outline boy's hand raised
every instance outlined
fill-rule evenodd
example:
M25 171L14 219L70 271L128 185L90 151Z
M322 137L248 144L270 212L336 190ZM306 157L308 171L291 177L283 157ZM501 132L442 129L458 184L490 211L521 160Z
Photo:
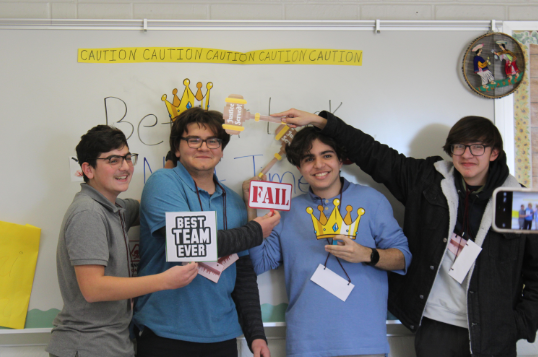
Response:
M279 117L286 116L281 120L289 126L295 128L293 127L303 126L311 124L321 129L325 127L327 120L319 116L318 115L295 109L291 109L279 113L271 114L271 116Z

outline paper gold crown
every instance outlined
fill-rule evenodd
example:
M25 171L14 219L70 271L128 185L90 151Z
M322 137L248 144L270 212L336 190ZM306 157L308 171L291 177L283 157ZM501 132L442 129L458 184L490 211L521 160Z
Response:
M206 94L202 95L202 82L197 82L197 91L194 95L190 88L190 80L187 78L182 82L185 87L181 99L177 96L178 91L176 87L172 92L173 96L173 100L172 103L167 100L167 95L163 93L161 100L165 103L170 117L172 121L182 112L195 106L195 105L207 110L209 109L210 90L213 86L213 82L208 82L206 85Z
M352 239L356 239L356 236L361 218L365 211L362 207L357 210L358 217L353 223L351 217L352 206L348 205L346 208L347 213L343 220L339 211L340 199L334 199L334 208L328 220L323 211L323 206L319 204L318 209L320 212L320 219L318 220L313 214L313 210L310 206L306 208L306 212L310 214L313 222L314 229L317 239L332 238L337 235L345 235Z

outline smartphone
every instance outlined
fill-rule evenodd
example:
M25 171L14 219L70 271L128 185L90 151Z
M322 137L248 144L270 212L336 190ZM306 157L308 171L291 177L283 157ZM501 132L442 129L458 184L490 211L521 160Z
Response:
M498 232L511 233L522 233L527 234L531 233L538 234L538 190L523 188L515 188L499 187L493 193L493 229Z

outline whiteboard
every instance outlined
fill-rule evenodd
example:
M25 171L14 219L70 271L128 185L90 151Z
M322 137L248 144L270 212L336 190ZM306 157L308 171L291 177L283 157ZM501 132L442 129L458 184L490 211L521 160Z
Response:
M247 101L246 109L263 114L273 113L293 107L311 112L331 109L344 120L407 155L418 157L440 154L449 128L460 118L467 115L480 115L493 119L494 103L470 92L461 75L461 58L469 43L484 32L480 30L452 31L390 31L386 32L313 30L309 31L250 31L192 30L188 31L56 30L0 30L0 77L2 85L0 89L0 198L0 220L22 224L28 223L42 228L40 250L29 310L43 312L61 309L62 301L57 281L55 257L59 229L63 216L80 185L70 180L68 159L82 135L93 126L106 123L105 97L121 98L127 109L125 118L118 124L124 109L118 99L107 99L108 123L115 125L129 135L133 125L133 132L128 141L131 151L140 155L129 190L120 197L140 198L145 179L162 165L168 148L169 116L161 97L165 93L171 101L173 88L184 91L183 80L189 77L191 90L196 91L196 82L202 82L204 94L206 82L213 82L209 108L223 111L226 96L233 93L243 95ZM183 63L85 64L77 63L77 48L146 47L186 46L213 48L245 52L254 50L280 48L327 48L363 50L363 66L282 65L239 65ZM272 134L267 134L267 123L246 122L244 134L232 138L216 171L220 180L238 193L243 180L256 174L280 147ZM261 304L277 310L287 303L282 270L276 270L259 276ZM294 185L294 196L308 189L296 169L286 162L280 162L270 172L270 178ZM382 186L375 183L355 166L344 167L342 174L351 181L373 186L388 196L398 220L402 223L403 209ZM269 321L282 321L283 313L277 312ZM137 239L138 228L130 231L131 239ZM271 123L270 130L275 131L276 125Z

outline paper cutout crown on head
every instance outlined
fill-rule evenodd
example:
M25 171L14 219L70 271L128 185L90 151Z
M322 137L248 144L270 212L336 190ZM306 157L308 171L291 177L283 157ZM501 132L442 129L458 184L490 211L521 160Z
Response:
M306 208L306 212L310 214L313 222L314 229L317 239L332 238L337 235L344 235L355 240L361 218L365 211L362 207L357 210L358 217L353 223L350 214L353 209L351 205L346 206L347 214L343 220L339 211L340 199L334 199L333 202L335 207L328 219L323 212L323 206L319 204L318 209L320 212L320 219L318 220L313 214L313 210L310 206Z
M185 88L181 100L177 95L178 91L176 87L172 92L173 94L173 100L171 104L167 99L167 95L163 93L161 99L166 105L170 117L173 121L182 112L195 106L195 99L201 108L208 110L209 108L210 90L213 86L213 82L208 82L206 85L206 93L204 96L201 90L202 82L198 82L196 95L194 95L189 86L190 81L187 77L183 82Z

